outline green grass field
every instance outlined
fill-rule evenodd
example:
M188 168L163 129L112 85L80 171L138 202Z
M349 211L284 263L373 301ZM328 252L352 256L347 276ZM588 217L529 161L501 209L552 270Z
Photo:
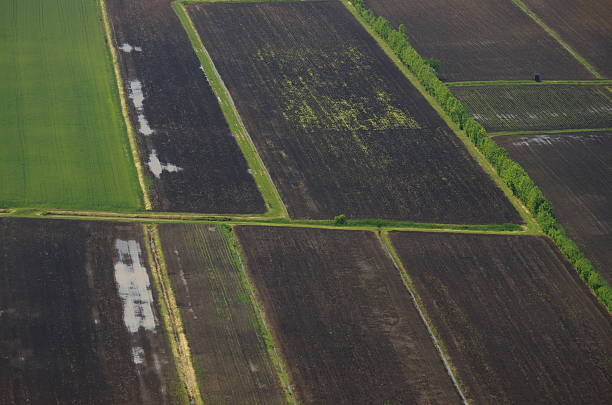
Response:
M1 0L0 5L0 131L0 207L40 207L110 209L135 209L142 207L142 198L134 166L132 162L109 53L105 43L104 31L97 0Z

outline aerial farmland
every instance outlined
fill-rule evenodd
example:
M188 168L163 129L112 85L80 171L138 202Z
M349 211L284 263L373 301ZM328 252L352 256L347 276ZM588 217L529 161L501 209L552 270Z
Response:
M566 1L532 0L413 0L2 0L0 8L0 405L97 404L164 405L509 404L612 404L612 60L612 7L603 0Z

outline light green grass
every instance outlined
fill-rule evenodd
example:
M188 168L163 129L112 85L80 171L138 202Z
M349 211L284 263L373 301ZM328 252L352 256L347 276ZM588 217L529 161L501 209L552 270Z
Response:
M130 152L108 49L105 40L100 11L96 0L1 0L0 8L0 207L47 207L127 210L141 208L142 198Z

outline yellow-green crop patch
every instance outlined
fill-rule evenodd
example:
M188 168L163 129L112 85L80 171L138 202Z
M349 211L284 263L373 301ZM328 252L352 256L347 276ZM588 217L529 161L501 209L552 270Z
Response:
M0 155L0 207L38 207L135 209L142 206L142 198L131 157L109 53L105 43L104 31L97 0L3 0L0 4Z

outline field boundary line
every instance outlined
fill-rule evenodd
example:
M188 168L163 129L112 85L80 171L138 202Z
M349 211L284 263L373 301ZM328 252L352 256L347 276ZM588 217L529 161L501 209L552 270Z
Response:
M551 134L563 134L589 132L612 132L612 128L591 128L587 129L581 128L583 129L572 129L550 130L541 130L533 131L535 130L515 131L506 131L492 132L488 132L489 137L494 137L508 135L528 135Z
M129 115L127 105L125 98L125 90L123 84L116 50L115 50L111 26L106 7L105 0L98 0L99 7L101 11L106 38L107 45L111 55L111 59L115 76L115 81L120 101L121 109L125 125L133 162L136 168L137 175L142 194L144 206L145 210L152 210L152 204L148 194L148 188L146 184L144 172L138 149L137 143Z
M244 287L247 291L256 316L261 338L264 341L265 347L281 386L286 400L289 405L295 405L300 404L294 394L292 382L285 359L282 354L278 344L267 321L263 305L259 298L257 291L248 273L248 267L242 257L246 257L239 241L235 233L233 226L228 226L230 232L225 232L223 237L228 245L232 255L232 259L239 272L241 281Z
M342 3L346 8L377 43L387 56L427 101L440 117L453 132L462 143L470 155L489 176L518 212L530 231L535 232L539 232L539 227L529 212L527 208L512 192L490 163L485 157L472 143L464 132L448 115L442 108L438 102L429 94L418 79L398 58L395 54L384 41L362 18L349 0L342 0Z
M189 344L186 335L180 312L177 305L171 283L168 277L166 265L161 245L161 239L156 225L142 225L145 242L154 283L160 300L160 310L177 371L181 380L186 387L190 403L196 405L204 405L192 360Z
M592 74L598 79L605 79L605 77L601 74L583 57L566 42L562 39L560 35L550 27L521 0L512 0L513 3L526 14L542 28L564 48L569 53Z
M549 80L551 81L543 80L540 82L536 82L532 80L507 80L485 81L466 81L444 82L447 86L452 87L475 86L517 85L549 86L556 85L576 85L595 86L599 85L603 86L612 85L612 80L599 80L596 79L592 80Z
M267 216L280 216L288 218L288 211L275 184L242 120L231 95L215 66L211 57L206 49L198 32L182 0L172 2L172 6L191 42L194 51L200 62L203 73L217 98L220 107L231 131L247 162L248 166L267 207Z
M391 240L387 231L382 232L377 232L378 239L382 247L391 259L412 299L415 307L421 319L428 331L431 339L450 377L464 404L471 404L474 402L467 399L465 392L465 387L459 376L459 374L451 359L446 348L426 310L422 300L415 289L414 284L399 256Z

